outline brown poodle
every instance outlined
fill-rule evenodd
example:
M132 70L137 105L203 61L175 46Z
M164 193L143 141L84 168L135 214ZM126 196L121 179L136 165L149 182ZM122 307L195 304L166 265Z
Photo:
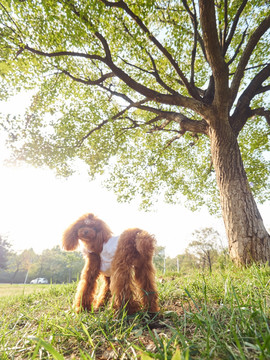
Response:
M125 307L129 314L139 311L141 307L150 312L155 312L159 311L157 290L155 280L155 271L152 260L154 252L155 243L155 239L145 231L137 228L125 230L119 237L112 237L112 233L109 227L101 220L91 213L82 216L67 229L64 233L62 242L64 250L73 251L79 246L79 239L83 246L85 258L85 263L78 286L74 304L75 309L78 313L82 308L90 311L92 307L96 309L105 303L108 299L111 291L113 298L113 304L114 308L119 309ZM98 295L96 297L97 283L99 276L103 280L101 288Z

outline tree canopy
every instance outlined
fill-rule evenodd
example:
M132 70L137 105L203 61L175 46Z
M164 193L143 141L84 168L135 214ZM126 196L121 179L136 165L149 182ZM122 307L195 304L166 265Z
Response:
M92 176L107 170L108 186L114 189L122 200L128 200L136 194L146 206L162 195L169 201L178 201L181 193L193 209L206 203L213 212L217 209L218 192L215 180L208 135L209 125L206 117L210 106L214 100L222 107L222 95L226 96L225 78L229 80L230 98L228 109L231 126L238 139L246 172L256 199L262 202L270 198L269 178L270 162L266 155L269 151L270 121L269 98L270 50L269 45L270 3L262 0L212 1L157 1L59 0L6 0L0 2L1 55L0 74L2 78L1 93L3 98L15 93L35 89L31 105L24 116L14 118L8 115L3 125L9 133L14 159L28 161L38 166L45 165L55 169L62 175L70 175L74 170L74 160L79 159L86 163Z

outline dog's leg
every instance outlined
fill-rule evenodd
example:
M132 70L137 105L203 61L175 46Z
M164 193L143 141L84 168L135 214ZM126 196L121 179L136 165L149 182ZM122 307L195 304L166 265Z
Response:
M138 285L138 292L142 302L144 309L150 312L155 312L159 311L158 300L158 296L156 284L155 279L155 269L152 261L154 253L155 245L155 241L154 237L145 231L140 231L136 237L136 248L140 255L136 257L134 262L135 274L135 280Z
M83 309L87 310L91 310L97 286L97 279L99 275L100 267L100 259L99 255L92 253L87 256L85 264L81 274L81 278L80 279L75 297L74 304L75 312L79 312Z
M111 281L110 287L113 298L113 307L118 310L119 309L125 308L128 314L132 314L140 310L139 304L134 297L134 284L133 275L131 271L131 267L125 264L121 264L123 265L112 272Z
M110 296L110 277L107 277L102 275L102 282L101 287L99 293L96 298L94 302L94 308L97 309L101 306L103 306L108 300Z
M138 290L144 309L150 312L159 312L158 299L158 294L155 279L155 270L153 265L152 260L144 261L144 259L140 259L136 262L135 269L135 280L138 285Z

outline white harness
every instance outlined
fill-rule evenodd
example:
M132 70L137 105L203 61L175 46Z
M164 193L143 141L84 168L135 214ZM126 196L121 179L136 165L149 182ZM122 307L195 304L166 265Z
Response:
M100 272L104 275L108 277L111 276L111 264L117 248L119 237L120 236L114 236L109 239L104 245L103 243L103 249L101 253L100 252L101 263ZM91 253L93 251L89 251L84 245L83 250L84 254Z

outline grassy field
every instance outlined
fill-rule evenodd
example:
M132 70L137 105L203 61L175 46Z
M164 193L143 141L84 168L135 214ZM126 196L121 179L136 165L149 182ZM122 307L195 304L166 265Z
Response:
M143 312L129 317L124 312L116 314L108 307L98 312L76 314L70 309L76 285L50 285L35 293L16 296L0 297L0 359L89 359L140 359L144 360L157 359L179 360L183 359L253 359L259 360L270 359L270 267L253 267L246 269L238 269L231 265L225 270L216 270L211 274L202 274L196 271L181 276L173 275L160 277L158 283L161 310L154 318Z
M50 285L46 285L34 284L35 285L29 284L4 284L0 284L0 297L6 296L25 295L37 292L45 289Z

